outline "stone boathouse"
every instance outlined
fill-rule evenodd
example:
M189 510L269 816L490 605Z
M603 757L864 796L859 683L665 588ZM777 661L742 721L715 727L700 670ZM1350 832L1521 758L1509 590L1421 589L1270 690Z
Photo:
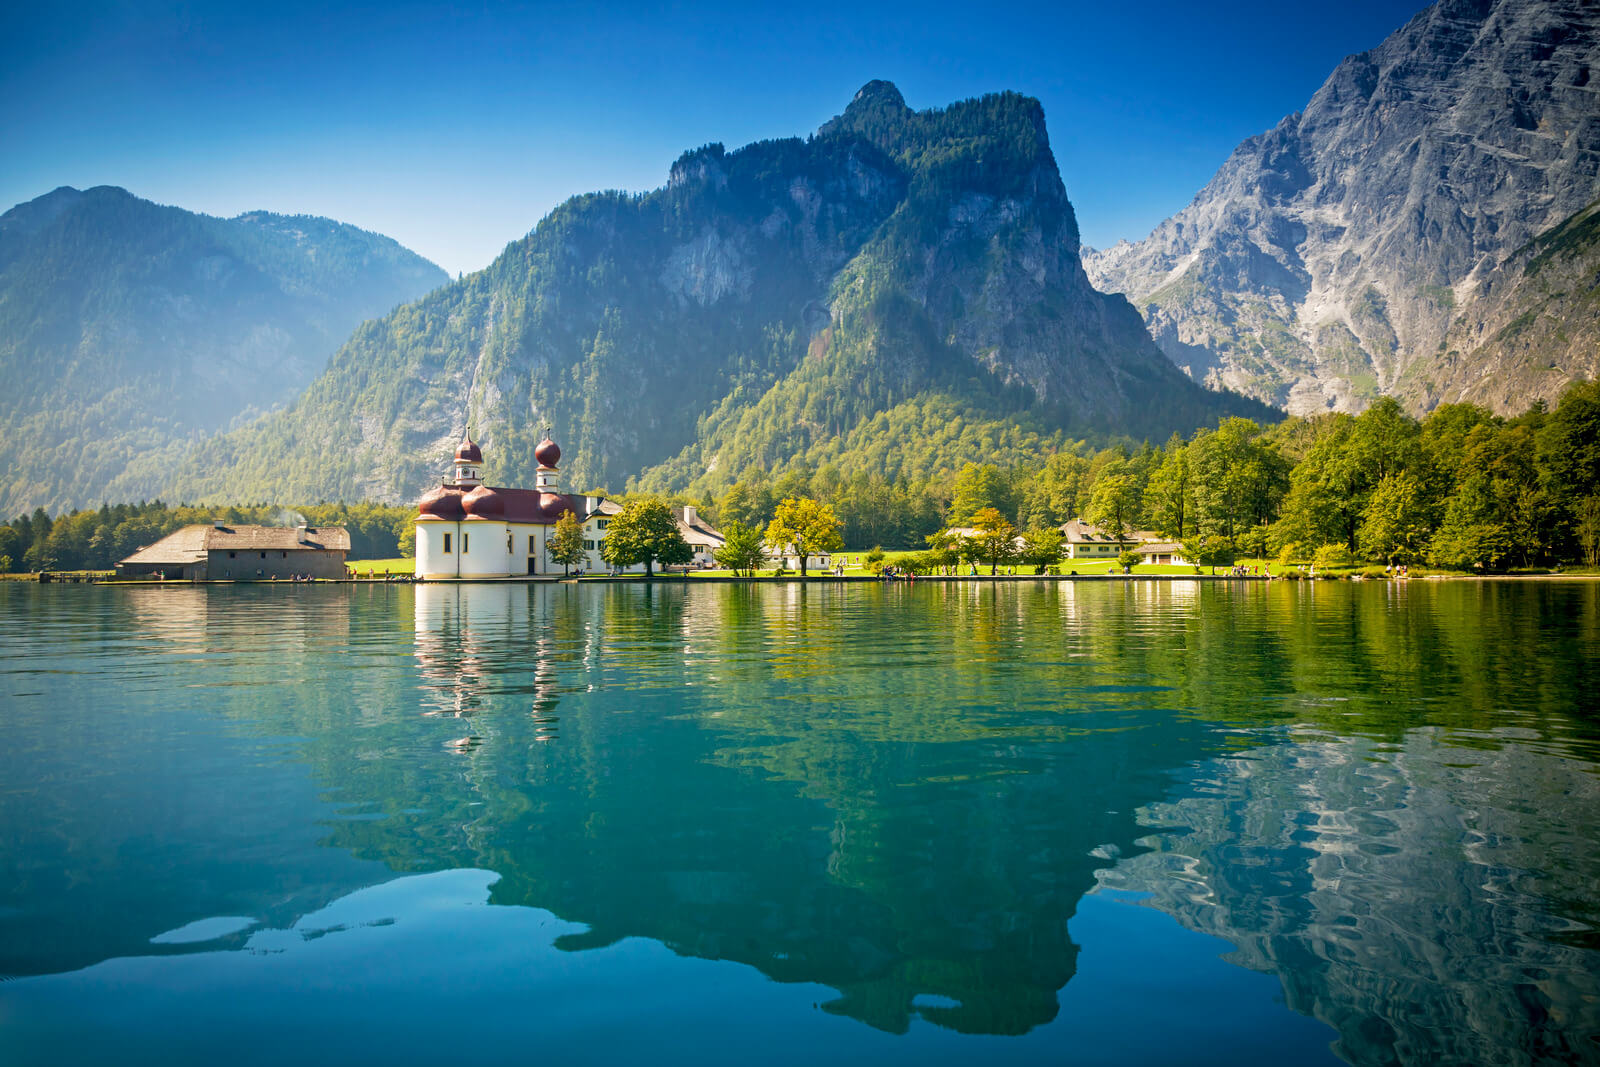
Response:
M116 563L118 574L129 576L162 576L167 579L252 581L281 580L301 576L338 579L346 576L345 560L352 545L348 530L342 527L228 525L220 521L210 525L188 525Z

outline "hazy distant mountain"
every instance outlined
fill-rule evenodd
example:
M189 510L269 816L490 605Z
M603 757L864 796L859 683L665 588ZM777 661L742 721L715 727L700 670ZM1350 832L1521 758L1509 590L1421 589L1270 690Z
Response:
M467 424L484 445L491 476L509 483L532 481L534 446L549 423L564 447L567 486L621 485L639 475L645 485L716 487L755 465L772 471L798 460L895 473L925 473L973 458L1007 460L1098 429L1166 436L1234 411L1271 415L1252 401L1200 390L1161 356L1128 303L1092 290L1079 264L1077 225L1051 154L1038 102L1009 93L913 113L892 85L874 81L813 137L757 143L731 153L716 144L684 154L665 187L641 196L605 192L570 199L484 270L362 328L293 408L204 447L184 470L177 491L190 496L411 498L440 474Z
M1087 254L1084 263L1096 286L1130 295L1164 351L1197 379L1234 388L1296 411L1361 408L1381 393L1396 395L1416 412L1462 398L1486 402L1505 412L1556 395L1567 380L1595 374L1595 273L1585 276L1574 264L1593 263L1593 215L1578 216L1600 193L1600 7L1591 0L1440 0L1370 52L1345 59L1302 111L1240 146L1190 205L1141 241ZM1564 266L1534 283L1523 271L1539 247L1553 247ZM1544 291L1560 274L1561 295Z
M28 509L134 498L158 491L178 455L202 435L226 426L243 412L264 410L299 393L358 324L447 281L442 270L389 239L322 218L251 213L225 220L149 203L117 187L61 188L0 215L0 516Z

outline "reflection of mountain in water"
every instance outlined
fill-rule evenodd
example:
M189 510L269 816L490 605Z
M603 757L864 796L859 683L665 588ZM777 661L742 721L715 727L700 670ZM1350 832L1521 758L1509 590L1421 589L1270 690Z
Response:
M160 848L99 828L93 784L63 791L43 823L75 843L51 861L63 884L93 882L67 904L121 910L69 952L7 958L6 967L48 970L143 947L143 940L204 916L249 915L276 927L390 871L495 870L492 903L537 906L588 928L558 941L572 951L645 936L686 955L743 962L782 982L821 982L840 993L827 1009L899 1033L918 1015L963 1032L1022 1033L1052 1018L1078 958L1066 925L1098 878L1128 877L1184 921L1235 941L1245 962L1280 973L1295 1007L1338 1025L1353 1059L1421 1046L1422 1020L1449 1020L1463 1049L1549 1047L1586 1010L1563 984L1592 954L1541 914L1583 923L1596 860L1545 824L1540 808L1578 829L1596 825L1600 798L1586 788L1596 732L1571 716L1597 682L1592 650L1600 619L1594 590L1319 588L1105 583L935 587L430 586L346 591L344 627L290 655L286 640L258 634L256 602L208 600L205 627L174 644L159 695L132 701L151 733L123 754L87 739L89 756L164 770L163 792L202 800L182 822L159 822ZM1524 1000L1466 987L1484 954L1511 968L1543 967ZM1428 724L1499 768L1477 777L1414 731ZM184 759L160 762L158 698L183 729ZM160 902L107 890L122 875L147 883ZM1486 840L1466 849L1448 828L1469 816ZM1445 945L1399 940L1397 930L1449 930ZM1322 730L1318 746L1285 745L1287 726ZM1382 745L1401 746L1390 765L1366 762ZM1539 806L1511 789L1539 780ZM1503 733L1512 720L1542 743Z
M1153 903L1187 925L1238 945L1236 961L1281 977L1290 1007L1328 1022L1341 1033L1338 1049L1351 1063L1569 1064L1594 1057L1600 1036L1600 962L1595 951L1600 918L1590 851L1600 789L1592 766L1539 754L1521 730L1485 740L1505 744L1491 749L1459 747L1427 729L1392 745L1318 739L1263 748L1244 757L1215 761L1191 783L1182 799L1149 807L1143 817L1153 827L1191 827L1190 833L1153 838L1159 849L1105 872L1107 885L1151 893Z
M1206 732L1148 707L1149 692L1106 692L1091 668L1071 664L1054 621L1062 607L1054 589L995 588L937 603L885 591L707 589L535 590L471 586L418 589L417 654L429 683L487 704L503 694L571 692L559 745L529 746L535 733L527 716L494 715L493 734L466 757L460 800L433 793L432 803L468 816L467 792L489 812L517 811L518 818L469 817L463 833L442 852L395 865L479 865L501 873L494 902L545 907L590 929L560 942L575 950L644 935L690 955L748 963L779 980L823 982L842 994L829 1008L898 1033L914 1014L968 1032L1020 1033L1052 1018L1077 956L1066 929L1077 899L1093 885L1102 844L1137 852L1135 810L1166 790L1174 755L1193 760L1219 751ZM887 611L906 613L908 626L885 632L880 620ZM372 826L341 827L340 844ZM1108 730L1093 747L1077 739Z

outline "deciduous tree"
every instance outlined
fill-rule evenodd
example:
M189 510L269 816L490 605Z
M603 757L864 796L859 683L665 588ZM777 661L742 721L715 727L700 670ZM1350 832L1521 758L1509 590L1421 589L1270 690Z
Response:
M561 515L547 544L547 553L552 561L563 565L564 572L569 572L570 567L585 562L587 555L583 542L583 530L574 513L569 510Z
M722 532L725 538L724 545L712 554L719 564L733 571L736 576L751 576L765 559L762 531L738 521L732 521L725 525Z
M602 557L607 563L619 568L644 563L647 577L652 575L655 561L667 565L687 563L692 559L692 550L679 531L670 507L661 499L654 497L636 497L624 504L622 511L610 520L602 548Z
M977 534L973 538L974 548L980 559L989 563L991 575L996 574L999 564L1015 559L1017 554L1017 531L1011 522L996 508L986 507L973 514L971 523Z
M805 576L807 569L807 556L813 553L842 550L843 544L840 532L842 525L830 506L807 497L790 497L783 500L776 509L765 533L766 543L781 553L791 547L799 558L801 575Z

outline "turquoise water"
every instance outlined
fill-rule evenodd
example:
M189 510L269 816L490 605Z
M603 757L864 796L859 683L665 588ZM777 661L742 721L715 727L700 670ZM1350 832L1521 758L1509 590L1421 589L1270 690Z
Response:
M151 588L0 586L0 1033L0 1060L9 1063L434 1062L465 1056L562 1063L673 1062L1527 1063L1600 1061L1600 583L1124 583L890 586L508 586Z

